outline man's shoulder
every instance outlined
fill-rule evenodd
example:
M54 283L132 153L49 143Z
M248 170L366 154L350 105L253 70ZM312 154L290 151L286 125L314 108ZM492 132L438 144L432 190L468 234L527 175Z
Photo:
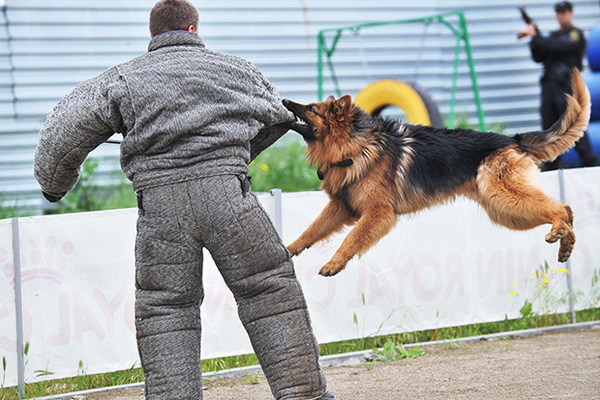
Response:
M583 39L585 40L585 36L584 31L579 28L575 26L571 26L569 27L556 30L550 32L550 37L555 38L567 38L573 41L577 41Z
M583 30L575 26L572 26L567 32L570 40L574 41L585 40L585 36Z
M191 52L189 48L181 52L182 56L190 59L190 61L196 57L210 57L213 61L216 60L225 64L237 66L239 68L245 68L253 71L257 71L257 67L253 63L246 59L226 52L208 48L206 47L196 47ZM164 56L162 52L152 51L140 55L130 60L117 65L114 67L120 71L124 71L135 70L144 64L151 65L155 64L155 57L160 57ZM169 52L170 56L173 57L173 52Z
M234 63L241 66L245 66L252 69L256 69L256 66L250 61L240 56L235 55L230 53L218 50L210 49L205 49L208 53L227 61Z

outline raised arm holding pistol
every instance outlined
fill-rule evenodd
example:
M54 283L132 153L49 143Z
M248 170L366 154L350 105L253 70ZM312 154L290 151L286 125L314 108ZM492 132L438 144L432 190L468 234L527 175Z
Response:
M527 24L522 31L518 33L518 38L520 39L527 36L533 36L540 31L539 30L533 19L529 15L523 6L519 6L518 8L521 14L523 21Z

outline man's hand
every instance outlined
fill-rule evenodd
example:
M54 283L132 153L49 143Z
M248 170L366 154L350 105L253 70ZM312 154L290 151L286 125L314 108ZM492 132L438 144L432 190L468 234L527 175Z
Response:
M520 39L524 37L528 36L532 37L536 35L537 30L535 25L534 23L530 23L526 25L525 26L522 31L518 34L518 38Z
M42 192L44 197L50 202L53 203L60 201L65 194L64 194L57 196L49 194L45 192Z

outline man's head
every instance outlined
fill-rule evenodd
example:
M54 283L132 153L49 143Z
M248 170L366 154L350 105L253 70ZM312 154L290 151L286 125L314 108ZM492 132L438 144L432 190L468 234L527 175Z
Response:
M186 0L160 0L155 5L151 11L149 25L151 37L170 31L181 30L197 33L197 29L199 20L199 15L196 7Z
M571 20L573 16L573 6L571 2L567 1L562 1L555 4L554 9L556 13L556 18L559 23L561 27L565 27L571 25Z

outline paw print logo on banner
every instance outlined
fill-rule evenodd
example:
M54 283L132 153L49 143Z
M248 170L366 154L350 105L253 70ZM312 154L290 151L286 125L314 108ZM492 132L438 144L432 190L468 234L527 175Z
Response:
M9 277L13 275L14 273L14 266L12 262L11 263L12 259L10 259L9 252L6 248L0 248L0 265L2 265L2 270L5 276Z
M60 284L63 278L63 273L68 267L68 256L74 252L74 247L72 241L67 241L60 243L54 235L50 235L42 239L37 235L32 235L29 239L30 249L21 252L21 282L25 283L29 281L37 280L41 279ZM11 282L14 290L15 285L14 274L14 266L8 256L8 251L5 249L0 249L0 263L3 263L3 272L5 276L13 278Z

